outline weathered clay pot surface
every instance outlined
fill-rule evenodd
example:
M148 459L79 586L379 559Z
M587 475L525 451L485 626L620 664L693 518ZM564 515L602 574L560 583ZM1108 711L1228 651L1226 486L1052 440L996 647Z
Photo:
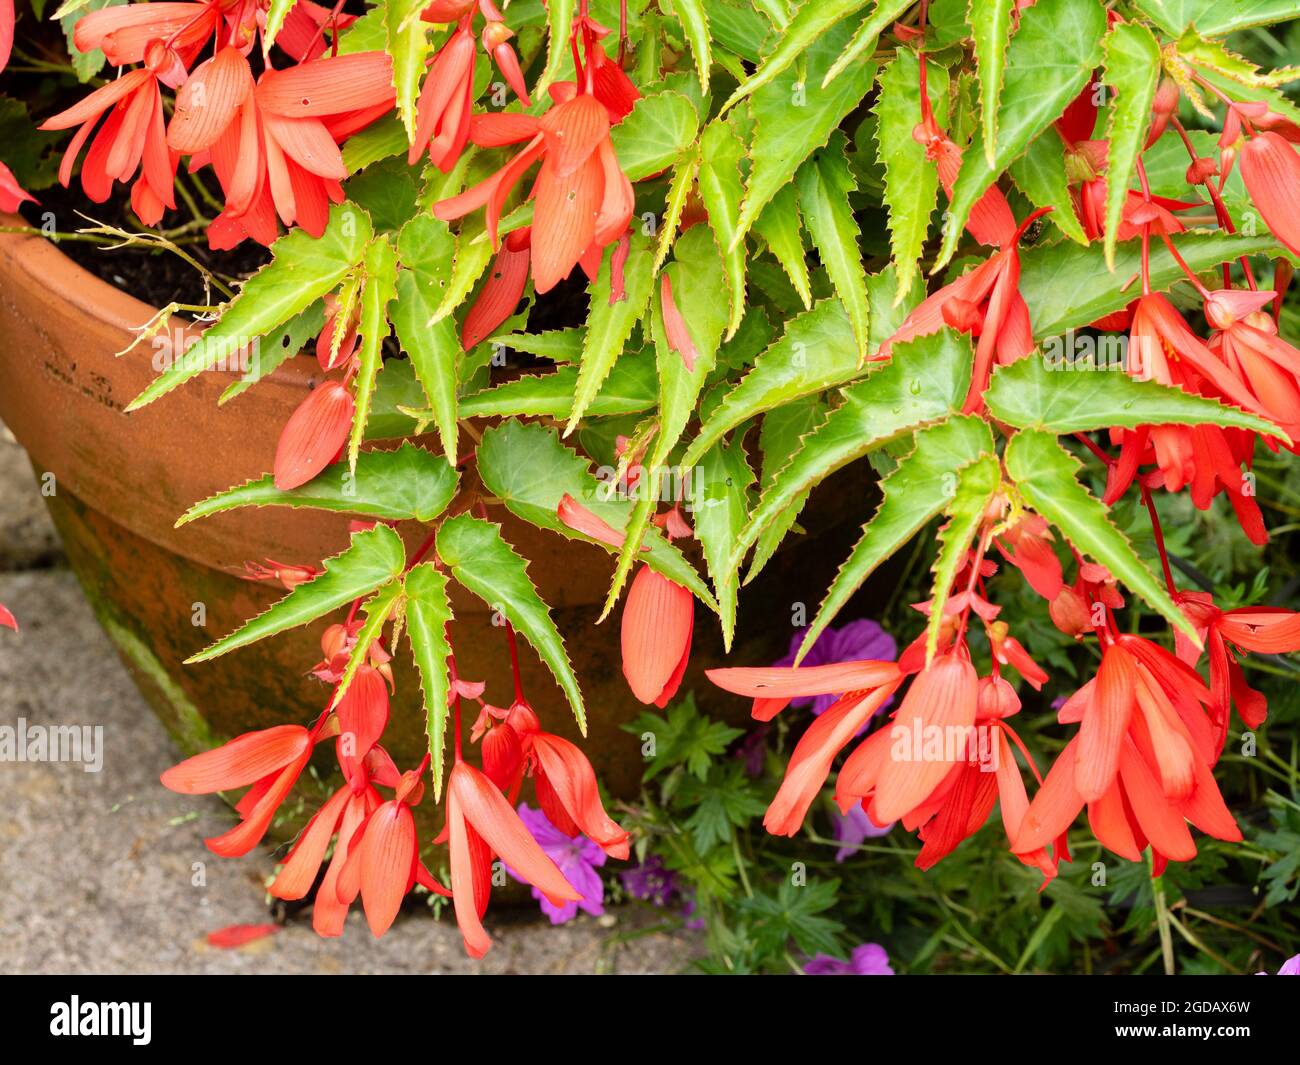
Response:
M148 345L115 359L155 309L95 278L41 238L0 233L0 416L27 450L37 471L54 475L48 502L81 585L146 697L187 753L251 728L310 719L324 706L329 690L305 672L318 657L321 623L275 637L203 665L183 667L182 660L268 606L281 592L234 576L246 559L315 563L347 546L347 517L277 508L239 510L175 528L174 521L192 502L269 470L281 426L320 374L315 360L299 356L221 409L216 400L234 378L229 372L207 372L143 410L127 415L123 409L154 377ZM584 744L605 784L617 795L635 795L641 771L640 741L620 728L640 712L621 675L617 618L595 626L612 565L606 552L535 529L494 507L506 537L531 562L530 572L566 640L588 703L590 733ZM760 662L781 655L789 638L792 603L815 604L856 529L850 524L782 553L746 592L733 662ZM456 589L453 637L461 676L487 681L489 701L509 702L510 678L504 631L493 627L481 603ZM416 763L425 745L418 682L404 656L399 656L395 704L386 744L403 767ZM541 661L523 648L524 687L547 728L577 738L571 714ZM682 688L706 692L702 670L723 659L716 622L700 607L690 669ZM422 537L419 526L401 530L410 549ZM866 485L854 491L854 513L863 514ZM720 701L731 712L742 712L738 699Z

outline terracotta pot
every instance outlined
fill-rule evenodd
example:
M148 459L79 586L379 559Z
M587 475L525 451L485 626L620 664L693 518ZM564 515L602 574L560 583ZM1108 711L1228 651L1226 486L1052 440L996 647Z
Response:
M239 510L175 528L174 522L190 503L268 471L283 422L320 375L314 358L297 357L223 408L216 401L233 375L209 371L141 411L126 416L124 407L155 375L148 345L115 359L156 309L95 278L41 238L0 233L0 416L31 455L74 572L141 691L187 754L251 728L313 719L328 698L328 688L305 673L318 658L322 622L269 639L206 664L184 667L183 660L269 605L282 591L235 577L245 560L266 558L311 564L347 546L347 517L277 508ZM612 568L608 553L528 526L498 508L505 536L522 554L566 641L589 706L590 732L584 746L614 795L635 795L642 770L639 739L620 728L641 711L621 676L618 619L595 625ZM747 590L732 661L761 663L785 652L794 604L814 606L857 529L849 522L828 536L800 538ZM456 589L453 634L461 676L488 681L488 700L509 702L510 679L504 632L492 626L481 602ZM416 764L425 744L418 683L405 655L398 655L396 700L386 744L402 767ZM543 664L523 648L524 687L547 728L577 738L571 714ZM682 689L709 695L701 670L722 660L716 621L700 608L690 668ZM870 486L832 494L862 519ZM724 713L744 714L739 700L717 700ZM814 528L835 516L813 513L804 522ZM422 535L415 527L401 530L410 548Z

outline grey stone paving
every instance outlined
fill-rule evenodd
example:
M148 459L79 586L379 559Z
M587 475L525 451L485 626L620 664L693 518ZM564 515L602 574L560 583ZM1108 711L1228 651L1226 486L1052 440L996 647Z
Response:
M17 723L103 726L103 767L97 774L72 763L0 763L0 972L331 973L653 973L679 970L696 945L690 933L660 931L655 914L630 906L554 928L532 910L489 913L488 926L496 945L481 963L467 960L450 914L437 921L428 912L405 913L385 938L375 941L355 909L343 938L323 942L311 931L307 911L292 916L277 934L234 950L215 950L206 944L206 933L231 924L270 921L263 885L274 863L265 849L233 862L209 855L200 840L230 826L229 814L218 798L177 796L160 787L157 775L178 757L170 741L136 691L85 603L72 575L58 564L59 552L23 454L0 429L0 599L20 617L21 635L0 629L0 726Z

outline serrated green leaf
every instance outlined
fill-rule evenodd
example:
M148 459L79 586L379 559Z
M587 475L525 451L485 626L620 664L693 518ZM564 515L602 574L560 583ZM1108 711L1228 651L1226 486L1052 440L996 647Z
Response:
M1234 31L1252 26L1261 25L1296 17L1295 0L1134 0L1135 6L1171 35L1178 36L1186 29L1193 26L1203 34L1210 36L1222 36Z
M1000 467L996 455L984 455L957 470L955 491L945 510L950 519L938 531L939 550L933 568L935 577L932 590L931 609L926 634L926 661L930 661L935 653L944 616L944 605L950 593L954 579L983 521L986 510L1000 486Z
M939 179L936 166L926 158L925 150L911 135L921 121L919 61L910 50L903 49L881 73L879 94L875 106L878 157L884 168L885 178L884 202L887 209L892 259L906 287L916 275L918 263L938 198ZM934 63L927 63L927 91L937 122L942 126L947 124L949 76L946 69Z
M1194 628L1135 551L1126 536L1109 520L1107 507L1087 491L1075 477L1082 464L1058 444L1053 434L1039 430L1021 430L1008 443L1004 458L1006 470L1025 501L1040 515L1061 530L1077 550L1107 567L1112 574L1200 646Z
M344 165L350 174L354 174L383 159L405 153L409 147L405 129L401 121L396 115L391 114L383 117L364 129L349 137L341 149Z
M273 260L246 281L235 298L225 306L218 321L206 329L197 343L169 366L125 408L128 413L145 406L203 372L221 363L232 364L251 343L280 327L334 289L351 269L361 262L372 235L371 222L364 212L347 203L332 207L326 228L319 240L296 228L277 240L272 247Z
M492 337L489 342L493 345L499 345L507 350L540 356L558 363L577 363L580 358L585 338L585 331L577 326L563 329L550 330L539 333L506 333Z
M431 323L436 309L443 300L452 266L454 239L446 223L422 213L407 223L398 236L397 251L402 268L397 275L397 300L392 309L392 321L399 342L408 356L430 406L432 418L448 462L456 463L458 445L457 368L460 346L454 319L447 317Z
M296 5L297 0L271 0L266 15L266 21L262 32L263 54L268 54L291 9ZM70 3L65 3L63 7L70 7ZM80 6L77 0L72 1Z
M702 92L707 94L709 90L709 74L711 65L710 30L709 21L705 3L701 0L673 0L673 10L681 25L692 54L698 75Z
M724 113L741 100L773 82L818 41L836 23L866 6L868 0L805 0L779 35L771 52L764 57L757 70L744 81L724 104L722 109ZM842 34L841 47L848 39L848 32Z
M550 373L524 376L461 398L460 413L464 418L483 417L546 416L567 421L572 412L579 371L577 366L564 366ZM658 385L654 359L647 355L623 356L613 367L586 411L588 418L633 413L651 409L655 405Z
M847 142L842 133L835 131L825 148L817 151L801 166L796 176L801 213L820 258L849 317L860 361L865 361L869 348L869 322L870 312L865 273L858 241L859 227L848 198L858 190L843 152Z
M753 229L766 242L768 249L781 265L806 309L812 306L811 288L795 187L791 182L780 189L756 219Z
M297 586L266 611L250 620L234 632L187 659L186 665L206 661L280 632L308 623L356 599L369 595L401 574L405 563L405 552L399 535L386 525L379 524L370 529L352 535L350 546L341 553L324 561L324 572L312 580Z
M726 395L704 424L682 458L683 466L692 466L728 432L749 419L791 400L846 383L862 372L857 348L846 312L838 300L826 298L788 322L785 333L755 360L754 366Z
M1050 126L1031 142L1025 153L1011 164L1009 173L1016 186L1035 207L1051 207L1052 211L1047 217L1064 235L1078 243L1086 245L1089 241L1077 216L1070 190L1066 169L1064 144L1056 130Z
M970 381L972 355L968 338L945 329L935 334L896 345L889 361L842 391L842 402L810 435L762 496L737 540L733 555L736 565L766 526L803 493L851 461L923 425L954 412L964 400Z
M750 104L756 127L750 145L751 169L735 240L745 233L798 166L816 149L824 145L834 130L872 88L877 65L871 61L854 67L825 87L821 87L822 76L847 41L852 28L843 21L828 30L803 52L803 69L788 68L753 93Z
M692 480L692 521L694 534L701 546L718 601L725 650L730 650L734 634L739 582L738 569L730 565L732 547L747 518L751 501L749 488L756 480L746 456L743 439L737 438L729 444L720 441L703 456Z
M397 110L406 132L408 142L414 142L416 123L416 101L430 48L427 31L429 24L421 20L420 15L425 5L424 0L385 0L383 7L387 37L386 50L391 58Z
M1016 10L1015 0L969 0L967 19L970 28L980 87L981 120L986 156L991 165L994 161L993 151L997 141L999 108L1007 50L1011 35L1013 14Z
M1113 263L1123 209L1133 173L1146 140L1152 108L1161 71L1161 53L1156 39L1146 27L1136 23L1119 23L1110 30L1104 41L1104 82L1114 94L1109 109L1106 138L1108 145L1105 252L1108 263Z
M697 353L693 370L688 370L680 354L670 349L664 329L660 294L651 300L651 332L654 342L659 382L659 426L649 457L643 465L644 497L634 506L601 617L607 616L615 603L637 556L656 503L663 469L697 405L702 387L715 364L727 317L727 306L715 296L725 287L723 260L707 226L694 226L675 245L675 260L663 269L672 289L674 302L682 316Z
M612 300L612 258L618 249L615 243L605 250L596 279L589 284L589 309L581 359L578 369L571 410L564 432L566 437L572 433L600 390L649 302L653 280L653 261L648 240L635 232L630 238L630 246L623 267L623 298L617 301Z
M657 275L675 240L683 209L693 188L699 165L699 151L693 147L677 159L674 167L672 179L667 190L665 211L653 264L653 271Z
M951 260L972 208L1001 173L1026 150L1031 140L1058 118L1087 82L1100 59L1100 43L1106 27L1106 15L1098 0L1041 0L1021 13L1020 23L1008 49L1003 90L997 115L998 139L991 154L987 154L980 131L964 154L961 169L953 188L937 265L942 266Z
M738 240L740 207L744 191L742 173L745 150L733 120L721 120L709 124L705 129L700 146L700 161L697 180L700 194L708 214L708 221L715 234L723 255L730 310L726 335L729 339L739 327L745 311L745 277L747 254L743 240Z
M408 441L393 451L365 451L359 455L354 477L343 462L332 464L303 486L288 490L277 489L271 475L222 491L194 505L175 523L177 527L213 514L248 506L277 506L302 507L360 515L383 520L415 520L428 523L444 511L456 491L457 473L442 456L435 455Z
M625 529L633 508L633 501L613 494L607 469L599 480L592 473L587 460L560 442L554 429L531 423L505 421L486 430L477 451L477 466L485 487L511 512L531 524L583 542L593 542L562 523L556 514L560 501L566 493L616 530ZM641 560L668 578L689 589L701 601L716 611L716 604L696 570L658 530L652 527L645 535ZM603 542L600 546L611 551L616 550Z
M1114 272L1108 270L1100 244L1084 246L1068 243L1040 245L1022 250L1019 289L1028 307L1036 340L1061 334L1071 328L1081 328L1107 314L1123 309L1142 292L1135 281L1140 269L1141 240L1123 242L1117 247ZM1249 236L1221 232L1191 231L1179 235L1177 249L1193 271L1198 273L1234 259L1276 249L1276 240L1271 235ZM1165 291L1186 277L1166 248L1153 244L1150 249L1150 275L1152 292Z
M559 76L568 55L573 22L578 0L550 0L547 6L548 48L546 65L533 93L537 97L542 97L545 91Z
M627 117L610 131L611 141L621 168L631 181L637 181L672 166L695 141L699 126L699 118L694 106L686 96L673 90L668 90L640 98Z
M766 490L778 472L801 445L802 438L825 419L828 407L820 395L811 395L787 403L763 415L759 443L762 459L760 478L760 492ZM774 554L786 535L794 528L810 492L804 492L793 501L774 522L765 528L756 542L753 555L742 583L747 585L754 580Z
M855 32L823 76L822 86L826 87L864 54L870 54L874 49L881 33L913 5L913 0L877 0L874 10Z
M348 690L358 669L368 656L371 645L380 637L383 627L391 617L402 594L403 583L395 580L381 586L361 607L363 619L355 635L355 641L339 679L334 688L330 704L331 709L337 708Z
M347 460L350 469L355 472L360 445L363 440L377 377L382 362L382 344L390 330L386 308L396 296L396 255L386 236L381 236L370 244L365 257L365 281L360 300L361 306L359 328L361 340L357 354L358 368L355 378L355 412L347 449Z
M1265 419L1224 403L1149 380L1138 380L1124 371L1123 364L1090 366L1085 363L1074 368L1050 343L1044 356L1031 356L996 370L984 399L991 413L1000 420L1018 428L1044 429L1062 435L1114 427L1174 424L1210 424L1244 429L1286 439L1282 430Z
M217 401L220 406L235 398L271 374L286 361L299 353L306 344L320 333L324 322L324 302L317 302L282 326L268 333L255 344L249 367L243 376L225 389Z
M447 625L454 619L447 591L448 579L430 561L413 566L403 581L406 598L406 633L420 677L426 716L428 741L435 798L441 793L444 757L444 740L448 710L449 678L448 665L451 649L446 633Z
M994 441L988 422L975 416L957 415L916 433L914 448L881 483L883 497L877 511L863 529L863 533L832 582L804 638L796 658L797 665L851 597L878 566L895 553L951 503L958 489L958 471L984 454L994 454Z
M567 696L581 732L586 735L586 718L582 695L562 640L549 613L527 573L527 563L502 537L499 525L464 513L443 522L436 535L437 556L449 567L453 578L494 610L498 610L537 652Z

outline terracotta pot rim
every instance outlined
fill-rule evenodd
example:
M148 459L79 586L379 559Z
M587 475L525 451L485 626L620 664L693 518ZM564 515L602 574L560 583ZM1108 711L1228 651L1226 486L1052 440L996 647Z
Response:
M62 299L79 312L110 327L134 334L157 314L160 308L136 297L92 273L63 252L55 241L34 233L0 232L0 254L19 262L33 279L59 293ZM322 376L316 359L299 355L285 361L261 380L279 382L295 387L305 387L312 378ZM186 330L202 331L203 326L178 311L171 321ZM0 214L0 225L31 227L26 219L16 214ZM243 376L239 371L214 368L210 373L233 381Z

